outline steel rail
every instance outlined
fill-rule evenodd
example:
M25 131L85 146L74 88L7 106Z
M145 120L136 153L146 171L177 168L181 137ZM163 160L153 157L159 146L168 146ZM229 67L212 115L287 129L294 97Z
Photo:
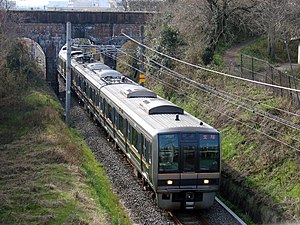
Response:
M216 202L220 204L228 213L242 225L248 225L237 215L227 206L222 202L219 198L215 197Z

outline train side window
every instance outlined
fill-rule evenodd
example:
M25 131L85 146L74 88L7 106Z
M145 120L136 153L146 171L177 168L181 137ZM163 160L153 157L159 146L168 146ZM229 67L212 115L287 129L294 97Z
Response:
M134 146L137 151L138 149L138 131L137 133L136 129L134 129L131 125L131 145L132 145Z
M124 124L124 119L119 113L117 117L118 117L118 126L117 124L118 128L118 129L123 136L125 135L125 132L124 127L125 129Z
M92 88L92 100L95 104L96 102L96 92L94 88Z
M148 148L149 152L148 157L149 155L149 164L153 163L152 162L152 144L153 143L149 142L149 147Z
M145 148L146 150L145 143L145 138L143 134L141 134L140 137L140 143L141 149L141 153L144 158L146 158L145 155Z
M90 84L86 83L86 94L88 98L89 96L89 85Z
M103 99L101 95L98 97L100 97L99 104L100 111L103 112L102 106L103 104Z
M102 111L105 116L106 114L105 108L106 106L106 102L105 98L103 98L102 105Z
M116 130L117 128L119 131L119 113L115 110L114 109L115 113L113 114L115 114L114 118Z
M113 122L113 109L111 105L109 104L107 104L107 114L106 115L108 119L112 122Z
M127 120L126 121L127 134L127 138L131 143L131 135L130 137L131 130L131 126Z
M83 84L83 92L87 94L86 92L87 90L87 83L85 81Z
M79 81L79 77L77 72L75 71L74 70L74 75L75 73L74 78L76 85L78 85Z
M91 86L89 84L89 88L88 93L89 91L88 95L91 100L92 100L93 96L93 90Z
M75 79L74 78L74 71L75 70L71 69L71 80Z
M149 163L149 142L146 138L144 141L145 158L147 163Z
M81 87L81 78L78 74L78 86Z
M99 94L100 93L96 92L95 101L95 105L96 103L97 108L99 108Z

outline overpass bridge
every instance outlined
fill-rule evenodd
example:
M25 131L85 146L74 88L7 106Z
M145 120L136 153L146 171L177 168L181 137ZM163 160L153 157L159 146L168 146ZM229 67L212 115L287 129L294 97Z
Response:
M119 36L122 32L126 33L132 37L140 37L140 26L145 25L147 20L153 15L153 13L145 12L97 12L75 11L19 11L17 10L9 12L13 19L17 18L18 24L17 33L19 37L24 37L32 39L40 45L45 53L46 69L46 80L56 92L58 89L58 84L56 66L58 53L60 49L66 42L66 23L71 21L72 27L71 38L88 38L97 44L120 44L124 43L124 39L113 38Z

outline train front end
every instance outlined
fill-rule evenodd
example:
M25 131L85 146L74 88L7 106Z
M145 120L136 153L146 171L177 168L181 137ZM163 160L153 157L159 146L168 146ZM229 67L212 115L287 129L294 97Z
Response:
M157 168L156 187L157 199L159 207L165 209L199 209L208 208L213 204L215 195L219 188L220 182L220 160L221 156L220 149L220 136L219 132L213 129L204 129L200 131L189 131L185 128L184 131L161 133L157 135Z

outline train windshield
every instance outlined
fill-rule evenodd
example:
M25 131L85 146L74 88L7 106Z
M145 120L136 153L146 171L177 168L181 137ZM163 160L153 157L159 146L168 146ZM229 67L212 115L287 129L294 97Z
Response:
M159 162L159 172L218 172L220 164L220 153L219 134L206 133L184 133L178 134L163 134L159 135L159 156L158 154Z
M159 171L162 172L178 172L179 170L179 135L177 134L166 134L164 135L160 135L159 138Z
M219 135L217 134L212 134L206 133L208 134L200 134L199 149L199 166L200 172L215 172L219 171L220 152L219 139Z

